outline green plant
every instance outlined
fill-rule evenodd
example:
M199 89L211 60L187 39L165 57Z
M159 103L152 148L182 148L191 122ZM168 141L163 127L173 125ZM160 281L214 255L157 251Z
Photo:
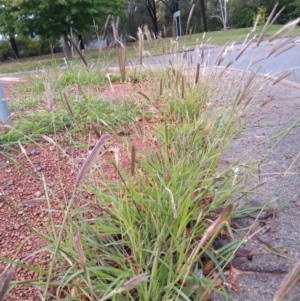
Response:
M94 85L105 82L102 70L87 71L75 63L64 73L51 74L51 110L47 111L43 95L32 112L15 112L18 121L9 129L1 127L0 138L6 147L20 145L23 154L27 154L21 142L38 141L42 138L56 146L57 153L62 152L74 165L78 172L70 198L62 203L63 222L57 226L52 219L52 202L58 201L55 190L48 186L44 176L40 178L45 188L47 202L48 222L45 233L28 224L30 228L48 244L43 250L51 253L51 259L46 262L48 269L36 269L27 263L30 256L14 264L39 273L39 279L31 282L38 285L44 299L51 296L57 300L199 300L207 300L213 290L230 297L219 289L225 278L223 270L228 267L237 250L247 238L231 242L218 249L213 242L224 234L229 238L233 235L229 218L240 215L245 216L250 212L238 207L235 201L239 193L248 194L240 188L252 170L238 175L236 162L225 168L219 168L219 160L231 141L241 129L240 115L250 106L253 93L258 93L263 81L256 73L241 72L238 77L228 75L225 69L202 66L205 72L200 73L200 65L169 65L159 70L141 69L146 80L156 83L153 95L138 91L143 100L137 99L136 93L122 102L96 97L91 91ZM91 146L84 137L96 134L98 140L82 165L77 166L67 149L82 148L87 152ZM10 160L20 168L13 156L2 150L1 155ZM44 93L44 79L40 80L35 93ZM226 50L225 46L215 61L220 66ZM70 94L65 91L75 84L79 93ZM236 60L240 58L251 43L247 43L238 53ZM61 146L55 139L59 133L65 135ZM270 50L273 54L281 48L279 43ZM85 198L87 193L93 196L92 201ZM11 262L9 258L1 257L2 261ZM136 68L133 73L135 78L139 76ZM54 139L43 135L53 133ZM263 33L272 21L268 20ZM26 102L36 104L32 99ZM122 151L122 160L118 157ZM18 102L13 107L18 109Z

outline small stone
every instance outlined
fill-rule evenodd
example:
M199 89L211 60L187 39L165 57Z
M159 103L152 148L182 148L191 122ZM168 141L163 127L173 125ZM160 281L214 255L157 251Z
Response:
M25 247L26 251L30 251L32 248L32 246L30 245Z
M30 151L28 155L30 156L34 156L38 154L38 152L36 151L31 151L31 153Z
M22 215L24 212L23 211L19 211L18 214L18 215Z
M12 179L8 181L6 185L7 188L10 189L11 189L11 187L13 184L13 180Z
M34 193L34 196L37 198L41 197L42 193L39 191L38 191Z
M6 168L5 173L10 173L11 171L11 169L7 169Z
M42 167L41 166L37 166L36 170L39 172L43 171L42 170Z
M8 166L9 165L5 162L0 162L0 169L6 169Z
M30 209L34 208L32 207L34 206L30 204L29 203L27 207Z
M4 203L2 202L0 202L0 209L2 209L4 207Z

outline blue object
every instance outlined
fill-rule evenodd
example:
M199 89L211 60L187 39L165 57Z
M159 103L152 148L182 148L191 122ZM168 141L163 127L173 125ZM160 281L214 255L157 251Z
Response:
M2 84L0 82L0 122L4 123L8 123L10 121L11 117L8 105L6 101L6 100Z

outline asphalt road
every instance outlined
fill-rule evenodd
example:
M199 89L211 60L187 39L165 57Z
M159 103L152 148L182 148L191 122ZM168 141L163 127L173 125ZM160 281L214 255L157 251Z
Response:
M284 79L300 83L300 36L294 37L294 41L289 41L290 38L278 39L271 42L267 41L262 41L258 47L257 47L255 42L250 44L243 54L237 59L237 57L245 45L240 44L232 46L228 46L225 52L224 59L219 65L226 67L231 62L230 67L243 70L246 69L266 75L281 76L285 71L289 71L289 75ZM201 65L213 66L218 65L216 61L224 46L215 46L211 45L204 50L198 49L170 55L163 55L145 58L143 62L146 64L164 64L170 60L174 63L191 62L194 64L201 63ZM281 47L279 47L278 51L267 57L268 53L279 45L279 43L283 43ZM280 54L279 52L286 47L293 47Z

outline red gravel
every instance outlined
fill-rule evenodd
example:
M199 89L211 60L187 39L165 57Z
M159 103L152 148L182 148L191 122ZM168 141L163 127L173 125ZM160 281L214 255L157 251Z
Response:
M36 144L24 145L27 155L26 157L19 147L8 151L9 158L0 155L0 196L0 254L5 257L22 260L26 258L25 263L46 269L45 261L50 260L51 254L46 252L35 254L33 253L48 244L37 234L32 232L26 224L27 222L49 236L52 230L49 221L50 212L55 224L60 224L63 217L63 212L66 207L68 199L73 191L76 174L87 155L87 150L71 148L65 140L64 133L59 133L56 137L57 141L68 154L64 155L52 144L46 141L40 141ZM139 90L149 96L158 93L158 86L150 82L147 81L135 84L129 83L124 84L116 83L112 87L94 87L92 92L102 95L115 101L121 101L127 96L134 94L137 101L144 97L135 93ZM126 168L130 167L127 146L117 137L112 137L112 143L109 150L103 157L105 174L112 178L118 178L115 168L109 163L111 156ZM13 289L6 298L7 301L40 300L38 288L28 285L20 285ZM17 268L14 275L14 280L30 280L38 279L39 274L21 268ZM15 83L4 82L3 85L8 98L15 98L16 87L21 83ZM138 148L149 148L149 141L147 144L145 139L133 138L134 135L128 137L130 143ZM132 127L133 131L141 130L148 138L152 125L141 122L137 130ZM44 185L41 180L42 175L45 177L48 195L47 201ZM0 261L0 273L5 269L6 263ZM78 137L78 140L87 141L88 137ZM86 193L87 200L92 200L93 196ZM69 93L75 93L76 86Z

